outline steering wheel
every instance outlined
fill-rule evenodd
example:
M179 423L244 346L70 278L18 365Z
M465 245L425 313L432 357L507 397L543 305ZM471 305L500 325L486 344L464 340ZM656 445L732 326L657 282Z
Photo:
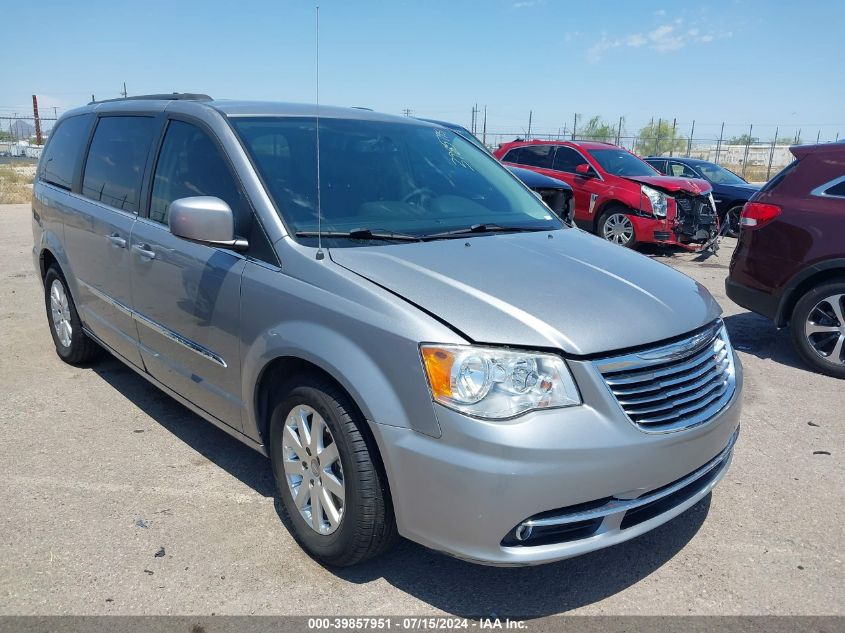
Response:
M425 197L434 197L438 194L431 189L427 187L421 187L413 190L404 196L401 200L404 203L408 203L415 198L420 198L421 200Z

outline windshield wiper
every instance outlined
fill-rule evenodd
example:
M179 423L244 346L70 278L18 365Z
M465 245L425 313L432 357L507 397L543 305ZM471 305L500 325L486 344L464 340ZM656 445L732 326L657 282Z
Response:
M533 232L553 230L553 227L548 228L516 226L503 226L496 224L491 224L474 224L469 227L447 231L436 233L420 235L420 238L426 240L433 239L444 238L469 234L478 234L500 232Z
M360 228L347 231L299 231L294 234L298 237L317 237L318 235L329 238L344 238L366 240L407 241L422 241L420 237L410 234L390 231L374 230L366 228Z

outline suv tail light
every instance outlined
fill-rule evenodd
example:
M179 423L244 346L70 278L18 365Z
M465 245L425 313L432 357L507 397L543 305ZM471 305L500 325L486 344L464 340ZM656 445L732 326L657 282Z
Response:
M759 228L779 216L781 212L781 208L776 205L751 201L745 204L741 213L740 222L741 226L747 228Z

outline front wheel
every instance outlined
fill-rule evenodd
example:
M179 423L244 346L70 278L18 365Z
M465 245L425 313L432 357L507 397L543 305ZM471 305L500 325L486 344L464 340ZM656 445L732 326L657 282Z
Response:
M607 240L622 246L630 248L636 245L637 241L633 223L628 214L621 207L614 207L606 211L601 218L598 225L598 232L600 236Z
M838 378L845 378L845 281L836 281L822 284L808 291L797 303L793 312L790 327L792 338L798 352L807 363L820 372Z
M277 488L281 497L283 512L293 530L294 537L305 550L323 563L334 566L350 566L377 555L389 547L395 538L396 527L385 474L374 455L376 448L362 433L366 421L345 393L329 381L306 375L290 389L273 411L271 422L270 452Z
M727 211L723 220L727 225L725 232L728 237L738 238L740 234L740 218L743 207L742 204L731 208Z

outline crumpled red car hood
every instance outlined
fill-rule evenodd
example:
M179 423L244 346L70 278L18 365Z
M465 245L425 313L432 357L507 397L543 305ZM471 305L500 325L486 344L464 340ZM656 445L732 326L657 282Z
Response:
M627 179L645 184L667 192L685 191L695 195L707 194L712 191L711 185L702 179L697 179L654 175L656 176L622 176Z

